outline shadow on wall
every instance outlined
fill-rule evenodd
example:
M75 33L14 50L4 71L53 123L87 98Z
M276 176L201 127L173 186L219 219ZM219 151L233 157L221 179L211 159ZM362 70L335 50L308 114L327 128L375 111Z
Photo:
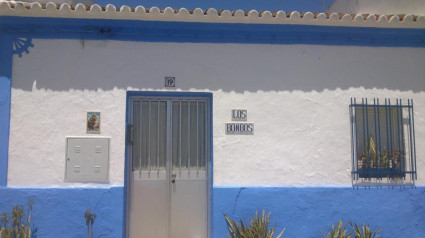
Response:
M47 4L49 2L57 3L58 4L67 3L73 5L77 5L75 4L81 3L87 5L91 5L95 4L95 1L93 0L21 0L19 1L25 2L29 2L33 3L34 2L38 2L42 4Z
M265 0L261 1L243 0L234 0L230 1L226 0L204 1L196 0L182 0L178 1L170 0L163 0L159 1L155 0L115 0L114 3L117 7L123 5L134 6L141 5L147 7L151 7L156 6L161 8L170 7L177 9L184 7L188 9L202 8L204 10L209 8L234 10L239 9L246 11L248 10L255 9L259 11L264 10L277 11L279 10L292 11L296 10L302 12L310 11L313 12L322 12L329 7L333 0L287 0L283 1L279 0ZM107 0L97 0L94 2L101 5L105 5L111 2Z
M31 91L34 87L56 91L81 90L103 90L135 88L153 90L164 90L164 76L176 76L176 89L187 90L191 89L202 90L217 90L241 92L272 91L317 91L354 88L381 89L421 92L425 91L423 79L425 72L425 48L368 47L303 45L218 44L165 43L128 42L110 41L55 40L33 40L34 48L30 48L30 53L20 58L15 55L13 69L13 88Z

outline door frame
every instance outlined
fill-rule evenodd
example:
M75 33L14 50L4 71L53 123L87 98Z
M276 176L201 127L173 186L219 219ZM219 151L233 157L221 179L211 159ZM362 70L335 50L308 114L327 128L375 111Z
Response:
M131 158L129 158L130 152L129 153L130 148L129 143L131 136L129 130L130 115L132 106L130 101L134 97L140 97L165 98L202 98L207 100L207 107L209 115L207 119L207 124L209 128L208 144L209 148L209 157L207 163L207 199L208 197L207 206L207 238L212 238L212 200L213 196L212 192L213 182L213 109L213 94L208 92L186 92L164 91L127 91L126 96L126 102L125 135L125 162L124 167L123 212L123 237L128 238L129 232L129 226L128 217L130 186L129 187L131 168L130 166Z

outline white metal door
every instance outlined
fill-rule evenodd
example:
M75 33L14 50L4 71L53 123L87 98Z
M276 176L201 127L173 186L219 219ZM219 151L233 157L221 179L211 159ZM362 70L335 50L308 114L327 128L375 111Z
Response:
M136 97L131 100L131 111L132 137L129 151L130 157L130 171L128 201L128 233L130 238L208 238L208 160L209 156L208 141L209 126L208 105L207 99L196 98L158 98Z

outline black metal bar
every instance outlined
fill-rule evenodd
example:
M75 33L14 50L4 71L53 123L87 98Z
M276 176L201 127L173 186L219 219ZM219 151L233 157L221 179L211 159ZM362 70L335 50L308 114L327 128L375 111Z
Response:
M377 151L377 149L379 145L377 139L376 141L377 135L377 125L376 108L377 110L376 103L376 99L375 97L373 102L374 106L373 108L374 112L374 131L375 151L375 157L378 163L378 170L379 170L381 165Z
M139 150L139 166L140 166L139 170L140 172L143 168L144 169L142 165L142 153L144 153L142 148L143 132L143 102L144 101L140 100L139 115Z
M397 128L397 133L393 132L397 135L395 139L396 139L394 147L395 146L397 146L397 149L396 149L398 153L397 157L399 156L400 146L400 141L399 136L400 136L399 119L399 102L397 98L396 101L396 107L397 105L396 112L396 117L397 117L395 121L396 125L396 128L393 129L396 130ZM396 159L396 154L394 151L394 156Z
M196 128L197 126L196 133L196 140L197 146L196 144L197 148L196 152L197 160L197 171L201 170L199 168L199 158L200 160L199 151L199 145L200 147L199 142L199 101L196 101Z
M159 172L160 163L159 165L160 155L160 137L160 107L161 101L158 100L157 105L157 155L156 153L157 159L157 168Z
M379 145L379 154L382 158L382 149L381 132L381 119L380 121L381 108L379 104L379 99L377 99L378 111L378 134L379 138L377 138L377 141Z
M390 156L389 145L390 144L389 141L389 135L388 118L388 114L387 99L385 99L385 111L386 127L386 135L387 145L386 143L387 149L387 156L388 160L390 160ZM389 168L389 162L388 164L388 170Z
M151 169L151 147L151 142L150 144L151 138L151 120L152 114L151 112L152 102L153 101L149 100L149 110L148 129L148 148L147 147L148 154L148 170L150 173Z
M413 103L413 99L411 99L411 103L412 117L412 122L413 138L413 145L414 159L413 157L414 163L413 171L414 173L416 181L417 179L416 162L416 152L415 137L415 133L414 118Z
M354 161L353 144L353 124L352 111L352 107L353 101L351 97L350 99L349 111L350 121L350 129L351 141L350 139L351 145L351 152L352 166L351 175L353 180L354 165Z
M405 171L402 169L401 158L401 150L400 137L401 133L400 124L400 115L401 107L398 107L397 110L397 133L398 149L398 157L399 161L398 162L400 165L400 171ZM401 105L401 103L397 98L397 106Z
M400 114L401 120L401 131L402 141L401 139L402 145L402 158L400 158L401 162L401 169L404 171L406 171L406 158L405 145L404 128L404 123L403 110L403 106L400 110L401 112L401 116ZM400 99L400 104L402 104L402 99Z
M413 99L409 99L411 100L408 100L409 110L409 115L410 139L411 157L411 167L412 171L416 172L416 153L414 137L414 124L413 105ZM417 178L417 174L416 176L412 174L412 179L415 178Z
M369 110L366 106L366 142L368 146L367 147L367 152L368 156L367 157L369 161L369 165L371 164L370 161L371 157L370 159L370 153L369 155L370 150L370 146L369 129L369 119L368 112ZM368 105L368 100L366 97L365 100L366 105Z
M365 133L366 133L365 128L365 111L364 102L364 98L362 98L362 117L363 121L362 125L363 129L363 156L367 157L366 158L367 163L368 167L368 170L370 165L369 156L366 156L366 150Z
M209 110L208 103L206 100L204 103L204 134L204 143L208 144L208 129L209 131L207 124L208 126L208 112ZM203 161L205 161L204 167L207 172L208 170L208 163L208 147L209 146L205 145L204 150L204 154Z
M392 108L390 107L388 111L389 111L389 116L388 114L389 120L389 128L390 136L389 134L390 144L390 152L389 157L391 154L391 159L393 156L394 151L393 148L393 132L392 134L393 130L392 117ZM390 99L388 99L389 105L391 105L391 103ZM392 170L395 168L391 167L391 171Z
M188 99L187 103L188 111L187 117L188 115L188 128L187 133L188 137L187 139L188 143L187 154L187 169L190 170L191 154L190 156L191 150L191 144L190 146L191 140L191 128L190 121L191 123L190 112L190 102Z
M179 102L179 170L181 174L182 168L182 102L181 100L177 101Z
M352 178L354 181L355 176L354 172L353 174L355 168L354 163L355 163L354 148L354 142L353 131L354 127L353 122L354 124L353 111L353 98L350 99L351 102L349 107L350 121L350 125L351 131L350 129L351 137L351 143L352 161Z
M408 99L408 103L409 109L408 108L409 114L409 140L410 144L409 142L410 150L410 166L412 170L413 168L413 155L412 140L412 136L413 132L412 134L411 118L410 101L410 99ZM412 177L413 179L413 176Z
M355 144L355 155L356 167L356 172L358 172L359 171L358 166L358 139L357 118L357 110L356 112L357 107L355 106L354 106L354 115L355 114L354 118L355 122L354 127L355 125L355 137L356 135ZM354 105L355 105L356 105L356 98L354 98ZM356 176L357 180L358 178L358 173Z

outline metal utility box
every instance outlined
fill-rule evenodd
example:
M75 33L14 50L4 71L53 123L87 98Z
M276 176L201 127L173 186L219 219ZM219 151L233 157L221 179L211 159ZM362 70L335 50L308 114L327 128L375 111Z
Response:
M110 138L100 137L66 137L66 150L65 173L65 181L70 182L106 182L110 179L108 178L109 170L109 160Z

